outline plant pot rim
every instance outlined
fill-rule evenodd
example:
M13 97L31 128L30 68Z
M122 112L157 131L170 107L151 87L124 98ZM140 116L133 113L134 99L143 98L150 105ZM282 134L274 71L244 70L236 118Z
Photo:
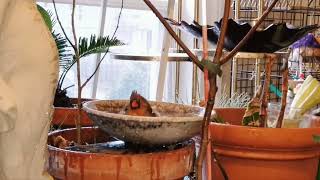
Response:
M223 124L215 123L211 123L209 126L212 140L214 144L220 145L231 146L245 147L250 148L273 149L300 149L309 150L316 149L320 150L320 145L313 141L313 136L320 133L320 128L270 128L250 127L235 125Z
M159 155L159 156L164 153L167 154L173 154L181 152L184 148L184 150L193 149L191 148L195 147L195 142L192 140L190 140L191 143L187 145L177 149L164 151L151 152L147 153L131 154L121 154L101 153L94 153L88 152L76 151L68 150L52 146L53 145L47 145L49 150L57 152L63 152L67 154L76 154L80 156L82 155L85 156L89 155L94 156L98 156L96 157L103 156L108 156L116 158L119 157L133 157L150 156ZM77 129L75 128L68 128L66 129L56 130L49 133L48 136L48 137L56 135L62 132L69 131L74 131ZM82 127L82 129L90 129L94 128L95 129L100 129L97 127Z

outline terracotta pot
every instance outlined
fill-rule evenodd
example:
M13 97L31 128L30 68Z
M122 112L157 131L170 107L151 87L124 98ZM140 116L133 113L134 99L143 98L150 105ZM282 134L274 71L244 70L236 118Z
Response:
M212 139L212 147L217 154L218 158L228 174L229 179L244 180L254 180L258 179L279 180L285 179L296 180L314 180L316 176L320 152L320 145L315 143L312 138L314 134L320 134L320 128L284 128L280 129L276 128L259 128L245 127L237 125L231 125L211 123L209 128ZM221 109L217 111L218 115L233 124L239 124L245 111L239 113L239 109ZM221 173L214 163L212 172L215 180L223 179Z
M75 127L75 123L78 115L77 108L56 107L55 108L54 106L54 111L52 120L51 124L56 126L64 128L68 128ZM82 116L81 125L84 126L93 126L93 122L92 121L84 111L81 112ZM71 99L71 100L75 105L76 103L76 99ZM83 99L83 101L89 101L93 99L91 99Z
M162 152L139 154L121 154L93 153L89 153L70 151L53 147L49 145L49 151L48 172L54 177L58 179L71 180L130 180L169 179L181 179L185 176L188 175L192 168L195 148L193 143L180 149ZM99 139L107 139L108 137L99 130L91 128L83 128L82 139L87 142L92 142L95 136ZM69 140L75 140L76 134L75 129L68 129L51 133L48 138L60 135Z

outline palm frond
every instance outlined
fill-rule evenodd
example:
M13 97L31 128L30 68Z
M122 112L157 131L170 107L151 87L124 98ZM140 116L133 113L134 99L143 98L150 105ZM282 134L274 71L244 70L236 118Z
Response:
M125 44L123 43L115 37L113 38L108 37L110 36L100 37L96 37L95 35L91 35L90 39L82 37L79 38L79 46L78 44L79 54L80 58L93 54L99 53L103 53L108 51L109 47L123 45Z
M37 8L43 19L50 31L52 31L53 27L55 23L55 21L53 17L53 13L45 9L41 6L37 4Z
M54 39L55 40L59 55L59 65L61 70L63 70L65 69L72 64L73 59L73 55L74 54L70 53L70 47L68 43L68 42L64 36L59 33L57 33L54 31L53 30L52 35Z

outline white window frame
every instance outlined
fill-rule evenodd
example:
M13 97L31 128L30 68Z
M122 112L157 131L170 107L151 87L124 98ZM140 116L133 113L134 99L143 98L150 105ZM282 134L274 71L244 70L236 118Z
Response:
M80 5L97 6L101 6L103 3L103 1L106 1L107 7L120 8L121 6L121 0L77 0L76 3ZM145 10L149 10L149 9L142 0L124 0L124 8L127 9ZM168 0L152 0L153 4L158 8L158 10L162 12L166 12ZM72 0L55 0L56 3L71 4L72 4ZM41 2L52 3L52 0L37 0L37 2Z

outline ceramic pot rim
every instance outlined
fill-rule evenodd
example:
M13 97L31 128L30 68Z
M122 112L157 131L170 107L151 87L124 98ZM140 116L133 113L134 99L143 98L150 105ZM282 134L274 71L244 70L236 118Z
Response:
M52 146L53 145L47 145L49 150L51 151L58 152L62 152L68 154L75 154L81 156L87 156L89 155L99 157L99 156L103 156L120 157L130 157L149 156L160 155L165 153L166 154L170 154L181 153L181 151L187 151L191 150L195 148L195 144L194 140L189 140L193 142L188 145L174 150L163 151L146 153L134 154L121 154L101 153L95 153L76 151L68 150ZM70 131L76 131L76 128L68 128L66 129L58 130L50 132L48 135L48 137L52 136L56 136L60 134L61 132ZM96 127L84 127L81 129L99 129Z

